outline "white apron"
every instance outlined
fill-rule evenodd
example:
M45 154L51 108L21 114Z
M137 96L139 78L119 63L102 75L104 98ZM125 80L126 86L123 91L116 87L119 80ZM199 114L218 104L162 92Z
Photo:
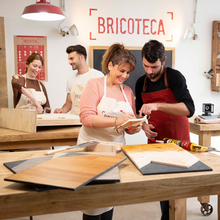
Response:
M41 104L39 105L44 105L46 102L46 97L44 93L41 85L39 81L37 80L39 84L40 90L42 91L36 91L35 89L31 88L26 88L28 92L34 97L36 98L36 100ZM15 108L24 109L36 109L36 107L32 101L27 97L23 94L22 93L19 101ZM25 84L24 86L26 87L26 76L24 75L25 80Z
M115 99L106 97L106 77L105 75L104 82L104 94L102 98L102 99L97 107L97 111L99 116L108 117L119 117L123 115L123 113L119 110L123 110L125 112L133 112L132 108L129 102L128 101L126 96L121 85L120 86L121 89L123 94L126 101L122 101L118 102ZM82 124L77 142L77 144L78 144L92 140L98 141L117 142L124 144L125 144L125 140L124 135L118 134L114 128L114 127L107 128L93 129L88 128L83 125ZM83 214L84 213L88 215L98 215L108 211L112 209L114 207L106 207L104 208L93 209L87 210L83 210Z
M72 86L71 88L70 95L72 103L71 112L72 113L70 114L79 115L80 111L80 98L83 91L86 85L86 83L78 85L77 83L76 85L76 78L75 76L75 81ZM89 77L88 81L91 77L90 76L90 67L89 69Z

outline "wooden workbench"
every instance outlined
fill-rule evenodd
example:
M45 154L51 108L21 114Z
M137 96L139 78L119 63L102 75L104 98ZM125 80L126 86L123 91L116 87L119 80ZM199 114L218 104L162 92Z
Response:
M38 127L36 133L31 133L19 131L9 129L1 128L0 126L0 150L26 149L27 148L39 148L56 146L71 145L77 144L76 143L81 126L53 126L49 127Z
M199 138L198 143L199 145L211 147L211 137L214 136L220 136L220 124L202 124L194 123L193 120L189 120L190 130L191 133L197 134ZM210 200L209 194L205 195L207 196L198 197L198 201L203 204L204 203L209 203Z
M215 155L208 155L196 154L200 159L204 163L211 167L214 171L204 172L180 173L176 174L156 175L142 175L128 159L119 166L119 170L121 179L120 183L97 185L93 185L85 186L76 191L57 189L41 192L37 192L32 188L24 184L8 182L3 179L12 173L1 163L23 159L38 157L42 157L44 151L26 151L24 152L14 152L0 153L0 219L5 219L28 216L75 211L101 207L116 206L166 200L170 200L170 204L174 207L171 211L170 219L182 220L186 220L186 210L180 210L175 206L181 198L196 197L206 195L220 195L220 175L219 156ZM220 196L218 196L218 202L220 202ZM218 217L220 220L220 212ZM219 212L220 206L218 206Z
M189 121L190 128L190 132L198 135L199 137L199 144L203 146L211 146L211 137L214 136L220 136L220 124L198 124L191 121Z

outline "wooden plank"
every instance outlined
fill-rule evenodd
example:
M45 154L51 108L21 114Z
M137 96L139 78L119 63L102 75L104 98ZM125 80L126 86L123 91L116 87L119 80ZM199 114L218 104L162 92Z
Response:
M15 130L23 131L32 133L36 133L36 119L37 115L36 110L30 109L14 109L4 108L0 108L0 127L7 128Z
M121 149L122 144L121 143L109 142L101 142L101 143L96 145L90 146L86 148L86 151L90 151L103 152L116 152L116 151Z
M7 79L6 62L6 57L5 40L4 22L4 17L0 17L0 107L8 107L8 98L7 83Z
M0 128L0 143L2 142L31 141L46 140L50 140L52 141L58 139L72 139L77 138L80 130L81 126L66 126L64 127L60 126L58 127L42 127L38 128L36 133L31 133L13 130L4 128Z
M175 144L166 143L164 144L156 144L134 145L126 145L122 146L122 148L125 152L128 157L133 161L136 166L140 169L149 164L152 162L161 164L175 166L179 167L188 168L200 160L195 156Z
M40 184L68 189L76 190L90 182L94 179L103 174L109 170L113 168L125 160L126 158L124 157L100 155L94 155L87 155L58 158L53 159L18 173L5 178L5 180L26 183Z
M38 114L37 117L37 126L48 126L65 125L81 125L80 119L78 115L68 114L56 114L50 113L52 114Z

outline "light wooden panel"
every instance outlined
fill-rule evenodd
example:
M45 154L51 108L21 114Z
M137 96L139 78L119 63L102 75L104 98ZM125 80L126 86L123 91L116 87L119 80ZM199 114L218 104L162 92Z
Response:
M164 143L166 144L156 144L130 145L126 145L122 146L123 149L126 154L133 162L139 169L151 163L151 162L173 166L188 168L200 160L195 156L175 144L168 144Z
M32 109L14 109L4 108L0 108L0 127L7 128L15 130L23 131L27 132L36 133L36 119L37 115L36 110Z
M0 107L8 107L8 100L7 83L7 79L6 62L5 43L5 39L4 24L4 18L2 17L0 17Z
M80 119L78 115L68 114L56 114L50 113L52 114L38 114L37 117L37 126L46 126L63 125L81 125Z

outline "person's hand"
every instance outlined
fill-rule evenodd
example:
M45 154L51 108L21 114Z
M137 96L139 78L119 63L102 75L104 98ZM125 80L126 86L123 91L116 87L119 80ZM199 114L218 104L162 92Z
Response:
M157 132L151 130L155 129L155 127L151 124L149 124L143 123L142 129L143 129L146 135L150 140L154 140L155 138L158 134Z
M119 116L118 119L116 121L116 126L119 126L126 122L130 119L132 119L136 118L133 113L127 113L123 114L120 118Z
M134 134L140 132L140 131L142 128L142 123L137 126L132 126L128 133L129 134Z
M158 110L157 105L157 103L151 103L149 104L143 104L139 112L139 117L142 117L142 114L146 115L150 115L152 111L154 111Z
M58 108L57 107L54 111L54 113L62 113L64 111L62 109Z
M38 101L36 104L36 110L38 114L41 114L43 110L43 108L39 103Z

